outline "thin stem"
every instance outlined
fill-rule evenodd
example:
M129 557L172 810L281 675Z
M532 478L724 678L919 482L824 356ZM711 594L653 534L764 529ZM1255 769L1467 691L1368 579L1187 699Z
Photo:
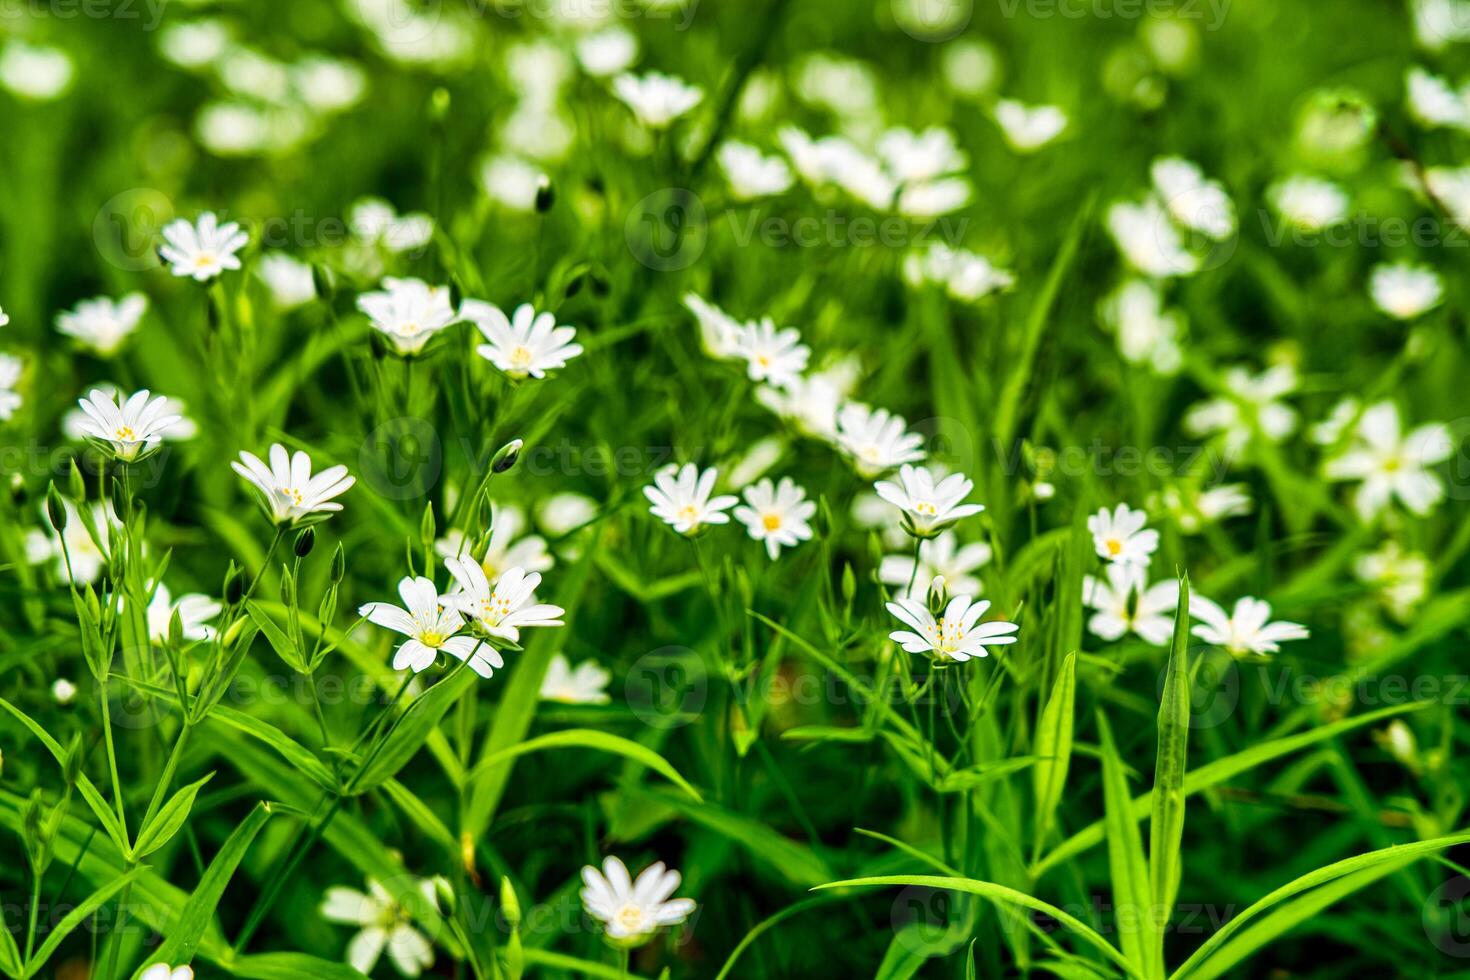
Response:
M40 869L32 868L34 879L25 947L24 962L29 963L34 950L34 942L37 930L42 880L42 873Z

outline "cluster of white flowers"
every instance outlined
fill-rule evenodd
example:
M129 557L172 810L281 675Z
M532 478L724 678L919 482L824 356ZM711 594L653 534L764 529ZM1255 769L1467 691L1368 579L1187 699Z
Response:
M913 218L932 218L955 211L968 204L974 192L970 181L961 175L970 162L950 130L935 127L919 132L903 128L889 129L880 135L871 154L845 136L833 135L815 138L797 127L787 126L776 134L799 178L818 191L835 186L869 208Z

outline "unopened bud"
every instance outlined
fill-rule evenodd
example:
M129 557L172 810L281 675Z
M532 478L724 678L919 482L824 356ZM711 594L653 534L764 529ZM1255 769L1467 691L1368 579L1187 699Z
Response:
M334 585L340 583L345 574L345 554L343 545L339 542L333 554L331 570L331 579Z
M86 494L85 481L74 456L70 461L68 476L69 494L73 500L79 502L85 499Z
M845 604L851 605L855 597L857 586L855 573L851 563L847 561L844 565L841 580L841 593Z
M508 877L502 877L500 891L500 900L505 920L512 931L516 930L521 920L521 910L518 899L511 881Z
M60 494L53 483L48 485L46 503L47 511L50 522L59 535L65 531L68 520L68 515Z
M223 583L221 593L227 605L232 606L236 605L242 600L246 587L243 570L231 562Z
M293 549L295 555L299 558L306 558L314 548L315 540L314 528L308 527L301 530L296 536Z
M73 787L76 783L81 769L83 757L83 743L79 733L74 733L67 749L63 764L63 775L67 785Z
M241 616L234 621L227 629L223 635L222 640L222 646L227 649L234 645L238 639L247 621L247 617Z
M431 95L430 104L430 111L431 117L435 122L446 119L452 103L451 95L447 88L440 86L435 88Z
M927 598L930 611L937 617L944 608L948 600L945 578L940 575L936 575L929 585Z
M535 210L539 213L545 214L553 207L555 200L555 190L549 176L543 175L539 179L534 201Z
M328 267L320 263L313 263L311 267L313 288L318 299L325 303L330 304L336 296L336 284L334 275Z
M494 473L499 474L506 472L514 466L517 461L524 442L520 439L514 439L501 448L495 455L492 461L491 468Z

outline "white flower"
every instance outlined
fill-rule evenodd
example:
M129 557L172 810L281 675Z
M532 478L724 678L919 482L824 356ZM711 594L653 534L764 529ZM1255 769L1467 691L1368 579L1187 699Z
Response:
M1129 363L1146 365L1158 374L1167 376L1176 373L1182 365L1183 357L1180 345L1188 322L1180 310L1165 309L1163 293L1159 285L1148 279L1127 279L1099 303L1099 318L1115 335L1120 356Z
M1410 320L1435 307L1442 299L1443 289L1441 279L1432 267L1403 262L1391 264L1379 264L1371 271L1370 290L1375 305L1386 314L1400 320Z
M167 414L178 416L177 420L163 429L160 433L165 440L180 441L194 438L198 433L198 425L183 414L184 406L179 400L165 396L157 396L167 403ZM71 439L83 441L88 438L87 431L91 421L80 406L67 411L62 420L62 431ZM121 392L117 386L109 382L102 382L94 386L94 390L101 392L106 399L114 401L119 399Z
M1248 596L1238 599L1229 615L1216 603L1200 595L1190 595L1190 614L1203 622L1192 628L1192 633L1207 642L1223 647L1234 656L1256 655L1265 656L1278 651L1280 642L1307 638L1310 632L1300 624L1286 621L1270 622L1271 606L1266 601Z
M359 295L356 302L358 309L369 317L372 327L387 337L398 354L405 355L419 354L433 335L463 318L453 310L449 288L440 286L431 286L419 279L387 277L383 281L386 290Z
M729 140L721 144L717 156L735 199L743 201L781 194L790 188L794 179L790 168L784 160L775 156L766 156L756 147L739 141Z
M474 637L457 635L465 622L457 608L447 605L448 597L441 598L431 579L420 576L402 578L398 588L404 607L382 602L371 602L360 607L357 613L375 624L408 637L398 648L392 663L394 670L410 669L417 674L435 663L437 651L442 650L469 664L481 677L491 677L494 668L503 667L503 660L494 648Z
M74 66L70 57L60 49L30 44L18 39L11 39L0 53L0 85L17 95L35 101L49 101L61 97L70 87L74 74Z
M1403 435L1398 408L1392 401L1376 403L1364 411L1354 432L1353 444L1342 453L1327 461L1324 470L1327 479L1362 481L1354 497L1354 508L1363 520L1370 520L1386 509L1395 496L1412 514L1423 516L1432 510L1446 494L1443 481L1428 468L1447 459L1454 453L1454 444L1447 426L1442 423L1425 424Z
M655 129L667 128L673 121L694 109L703 99L703 92L699 87L689 85L679 78L656 72L650 72L641 76L625 73L613 78L614 94L630 108L645 125Z
M184 219L176 219L161 231L166 243L159 248L160 257L171 266L173 276L191 278L199 282L206 282L229 270L240 269L241 263L236 253L247 244L249 237L236 222L221 223L214 212L203 212L194 224Z
M1359 556L1353 563L1353 573L1361 582L1375 587L1388 609L1401 621L1408 621L1416 608L1427 596L1432 567L1427 557L1421 553L1406 551L1397 541L1388 541L1377 551Z
M3 309L0 309L0 327L8 325L10 321L10 317L4 313Z
M158 39L160 52L166 60L181 67L192 69L204 67L221 57L230 45L231 39L229 29L222 21L210 19L169 24L163 27Z
M189 965L173 967L163 963L158 963L150 966L139 975L137 980L194 980L194 972Z
M683 304L695 316L700 332L701 343L707 355L719 359L728 359L740 356L739 337L743 328L740 323L720 308L691 292L684 295Z
M1008 289L1014 285L1015 279L1011 272L996 267L986 258L971 252L936 243L924 251L911 253L905 257L903 268L904 278L911 286L918 287L928 283L942 287L953 299L974 303L994 293Z
M961 503L973 489L973 482L961 474L951 474L938 479L929 469L903 464L899 471L899 482L879 481L874 485L877 494L900 509L905 528L916 537L929 539L964 518L981 513L984 509L983 505Z
M907 431L907 422L901 417L880 408L875 409L857 402L848 402L839 411L837 421L837 445L852 458L860 475L870 479L904 463L921 461L924 457L922 435Z
M923 182L964 170L968 165L968 158L958 147L953 133L948 129L934 127L918 133L904 127L886 130L878 142L877 151L889 174L898 182L906 184Z
M283 312L303 306L316 299L316 289L311 266L283 252L273 251L260 257L254 271L266 286L271 298L274 309Z
M957 594L976 595L982 591L982 582L973 573L990 562L993 556L992 548L987 543L977 542L961 544L955 531L946 531L931 540L920 541L918 549L918 566L916 571L913 554L884 556L879 567L879 580L885 584L896 587L896 598L923 601L936 577L942 578L947 588Z
M53 698L59 706L67 706L73 702L78 692L76 685L67 678L57 678L53 683L51 689Z
M1147 516L1145 512L1131 509L1126 503L1120 503L1112 512L1104 507L1087 519L1087 528L1093 536L1095 549L1098 556L1114 563L1146 566L1159 543L1159 532L1145 527Z
M598 513L598 504L593 498L569 490L541 499L536 506L536 519L543 530L554 536L566 535L594 520Z
M1451 168L1447 167L1430 167L1424 173L1424 188L1448 210L1453 221L1463 228L1470 227L1470 167Z
M1148 587L1147 583L1144 565L1115 563L1105 566L1106 582L1091 576L1085 577L1083 587L1083 603L1096 611L1087 624L1092 633L1111 642L1132 631L1151 645L1164 646L1170 642L1179 593L1177 580L1165 580Z
M302 450L290 455L282 444L276 443L269 448L269 467L252 453L241 451L239 461L231 461L231 468L257 489L266 514L274 524L297 526L308 523L315 523L342 509L342 505L332 500L354 485L356 479L348 474L347 467L338 464L312 476L310 456Z
M984 41L964 39L956 39L943 45L941 55L943 74L948 87L958 94L973 99L986 95L993 89L1000 75L999 57L995 48ZM931 7L924 8L926 22L936 12L943 13ZM965 9L957 6L956 10Z
M805 490L798 486L788 477L783 477L778 485L774 486L769 478L743 490L745 503L734 510L735 517L745 524L752 539L764 543L769 559L777 559L782 547L794 547L801 541L811 539L812 531L808 522L816 513L816 504L806 499Z
M73 310L57 314L56 325L58 332L72 337L105 358L115 353L127 336L136 329L148 305L147 297L134 291L117 302L104 296L79 302Z
M24 402L16 388L24 369L24 364L19 358L12 355L0 353L0 421L9 421Z
M1018 101L1002 99L995 104L995 118L1000 127L1007 142L1016 152L1027 153L1039 150L1062 133L1068 122L1065 112L1059 107L1052 105L1036 105L1028 106Z
M492 586L480 563L463 557L445 558L445 564L459 587L443 600L474 621L489 635L519 643L520 629L530 627L551 627L565 625L559 617L566 611L555 605L536 602L534 591L541 581L541 575L518 567L507 569ZM502 666L499 656L487 646L480 653L497 667ZM490 676L489 668L472 661L472 666L485 677Z
M1219 182L1207 179L1196 164L1179 157L1156 158L1151 167L1151 176L1155 189L1171 215L1182 225L1218 241L1228 238L1236 232L1237 220L1234 204Z
M836 438L836 420L839 407L846 399L858 379L859 367L850 357L814 374L793 378L783 390L764 384L756 390L755 397L759 403L793 424L806 435L830 441Z
M540 168L518 157L502 154L486 158L482 163L479 170L480 185L490 199L516 211L528 213L534 210L537 196L547 177Z
M1411 5L1414 24L1415 38L1421 46L1430 51L1441 51L1448 43L1470 40L1470 4L1462 0L1415 0Z
M659 927L683 923L695 909L695 901L685 898L669 899L682 880L678 871L665 869L663 862L657 862L640 873L636 881L632 880L626 867L618 858L610 856L604 860L601 873L592 865L582 868L583 886L580 897L589 914L605 924L607 940L618 947L641 946Z
M391 203L380 198L368 197L355 202L349 213L348 223L354 235L366 244L380 246L393 253L414 251L424 248L432 239L434 227L433 219L427 213L419 212L399 215Z
M915 631L897 630L890 633L890 638L900 644L906 652L931 654L940 660L965 661L974 657L988 657L986 647L1015 643L1019 626L1005 621L980 622L980 618L987 612L991 604L987 599L972 603L972 596L961 594L953 597L937 620L923 602L913 599L901 599L887 603L886 607L891 614Z
M1408 110L1415 121L1428 128L1444 127L1462 130L1470 129L1470 102L1443 79L1418 66L1411 66L1405 76Z
M1226 452L1234 456L1246 447L1256 433L1252 423L1269 442L1278 443L1295 431L1298 423L1297 411L1279 399L1296 390L1298 378L1291 365L1274 365L1258 374L1252 374L1246 367L1236 366L1224 372L1224 387L1231 394L1196 404L1185 414L1183 428L1192 436L1201 437L1224 432Z
M107 550L113 535L120 526L108 503L96 503L92 505L88 521L83 521L72 501L62 499L66 516L66 530L58 537L44 503L41 509L44 530L33 530L28 533L25 544L27 560L32 564L53 562L56 575L63 580L69 580L79 585L94 582L108 563ZM87 526L89 521L96 532L97 540L93 540Z
M171 414L171 402L165 397L151 397L147 389L136 392L122 402L120 394L116 399L99 388L94 388L78 403L87 417L81 431L86 437L109 448L116 458L129 463L158 449L167 430L180 420L180 415Z
M1205 490L1172 484L1162 491L1156 500L1171 514L1182 533L1197 534L1207 525L1216 523L1228 517L1249 514L1252 508L1252 501L1246 484L1221 484Z
M857 59L817 52L802 57L793 86L798 96L808 103L829 109L838 115L856 120L870 118L877 108L879 93L879 82L872 67Z
M511 504L492 504L493 517L491 531L484 555L480 557L479 563L488 578L496 578L515 566L531 572L548 571L554 564L554 560L547 550L546 541L537 535L519 537L526 528L525 516L518 506ZM470 544L460 529L451 529L445 537L436 542L435 550L443 558L468 556Z
M513 379L544 378L547 371L563 368L568 360L582 353L584 347L572 341L577 331L571 326L556 326L556 316L549 312L537 313L530 304L522 304L515 309L509 320L497 306L477 300L466 300L462 305L462 316L473 322L489 343L476 346L476 352Z
M376 880L369 878L367 894L346 887L334 886L326 890L319 912L326 921L362 927L348 944L346 961L362 974L371 974L386 946L389 958L402 976L417 977L434 963L434 954L430 942L412 924L409 912ZM436 904L435 888L431 880L420 880L417 886L427 903Z
M601 78L610 77L626 70L637 60L639 48L636 36L626 28L614 25L584 36L578 40L576 47L577 58L583 69L591 76Z
M1107 210L1106 223L1110 234L1129 265L1142 274L1158 279L1195 274L1200 268L1200 260L1188 251L1180 233L1161 203L1152 195L1139 202L1115 202Z
M146 616L150 638L157 642L163 642L168 636L171 618L176 610L179 614L183 639L191 641L210 640L215 634L215 629L207 623L224 609L221 604L208 596L197 593L186 594L174 601L166 585L160 583L154 587L154 593L146 611Z
M671 465L654 475L654 486L645 486L643 492L652 505L650 512L673 527L679 534L694 535L707 525L724 524L729 523L729 515L724 512L738 503L738 498L728 495L710 497L718 477L717 469L711 468L701 473L693 463L687 463L681 468Z
M933 218L961 209L969 203L973 193L973 187L966 178L953 177L945 179L911 184L901 187L891 208L901 215L914 219Z
M768 317L741 325L736 336L736 351L747 361L747 372L750 380L768 383L777 387L786 387L794 383L806 368L811 350L801 342L801 333L794 328L777 329L773 321Z
M344 111L360 102L367 88L367 78L362 69L352 62L312 54L290 67L292 86L303 103L317 112L332 113Z
M881 173L877 164L867 160L859 149L843 137L831 136L815 139L798 127L788 126L778 131L777 138L803 180L814 186L838 182L848 170L865 162Z
M606 689L611 680L611 673L593 660L585 660L573 669L565 655L558 653L553 656L539 691L540 700L571 704L608 704L611 700Z
M1317 178L1297 175L1276 182L1267 191L1267 198L1283 219L1305 231L1317 231L1348 219L1349 200L1345 192L1335 183Z

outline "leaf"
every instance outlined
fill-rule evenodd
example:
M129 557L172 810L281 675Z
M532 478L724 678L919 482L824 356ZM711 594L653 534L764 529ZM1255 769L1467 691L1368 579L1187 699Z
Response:
M898 885L948 889L979 896L1006 906L1019 906L1048 915L1117 965L1129 976L1142 977L1139 971L1114 947L1092 928L1059 908L1025 893L996 883L961 877L920 875L899 875L870 877L832 882L815 886L815 890Z
M812 887L831 878L832 873L826 862L808 846L786 837L768 825L746 816L729 811L712 803L692 804L684 798L670 793L634 789L634 793L668 805L693 822L725 837L742 847L785 880L798 887Z
M1051 694L1043 711L1037 733L1034 752L1038 759L1033 770L1033 781L1036 809L1034 833L1038 849L1050 827L1065 785L1073 744L1076 679L1076 652L1065 657Z
M465 664L458 662L450 672L412 702L397 722L388 732L376 754L350 782L352 795L360 795L378 787L398 773L415 755L460 697L478 682L479 676Z
M1180 852L1185 814L1185 781L1191 697L1188 657L1189 633L1189 583L1187 574L1180 577L1174 634L1160 702L1149 856L1151 904L1148 909L1151 918L1156 912L1158 928L1151 957L1151 975L1164 975L1163 950L1164 937L1182 872Z
M738 958L761 935L787 919L809 909L843 900L843 896L831 895L822 895L798 902L770 916L751 929L734 948L714 980L726 980L730 975Z
M0 972L11 977L19 977L22 973L21 953L6 923L0 922Z
M1123 767L1106 717L1100 710L1097 715L1102 761L1104 805L1109 871L1114 898L1117 930L1120 934L1124 955L1145 974L1151 974L1152 941L1156 923L1150 903L1149 871L1137 825L1129 813L1130 796Z
M293 639L272 620L256 602L250 601L245 604L251 618L266 637L270 645L286 664L289 668L304 675L307 671L304 658Z
M414 825L450 853L454 853L458 846L451 832L436 813L406 787L395 779L389 779L383 784L382 788L386 794L404 813Z
M148 869L142 866L119 876L100 888L81 903L72 908L51 930L25 967L24 977L34 977L64 940L90 916L116 893L130 884ZM6 928L0 924L0 929Z
M299 953L275 952L247 956L222 963L223 967L235 976L249 980L301 980L306 977L315 980L365 980L364 975L347 964Z
M214 776L212 772L201 779L180 789L166 802L150 822L141 829L132 852L133 861L140 859L166 845L182 826L187 818L199 789Z
M590 729L571 729L550 733L515 745L484 758L468 776L473 781L484 770L519 756L547 749L578 747L619 755L656 771L683 790L697 802L702 802L702 796L677 770L660 755L642 744L622 737Z

